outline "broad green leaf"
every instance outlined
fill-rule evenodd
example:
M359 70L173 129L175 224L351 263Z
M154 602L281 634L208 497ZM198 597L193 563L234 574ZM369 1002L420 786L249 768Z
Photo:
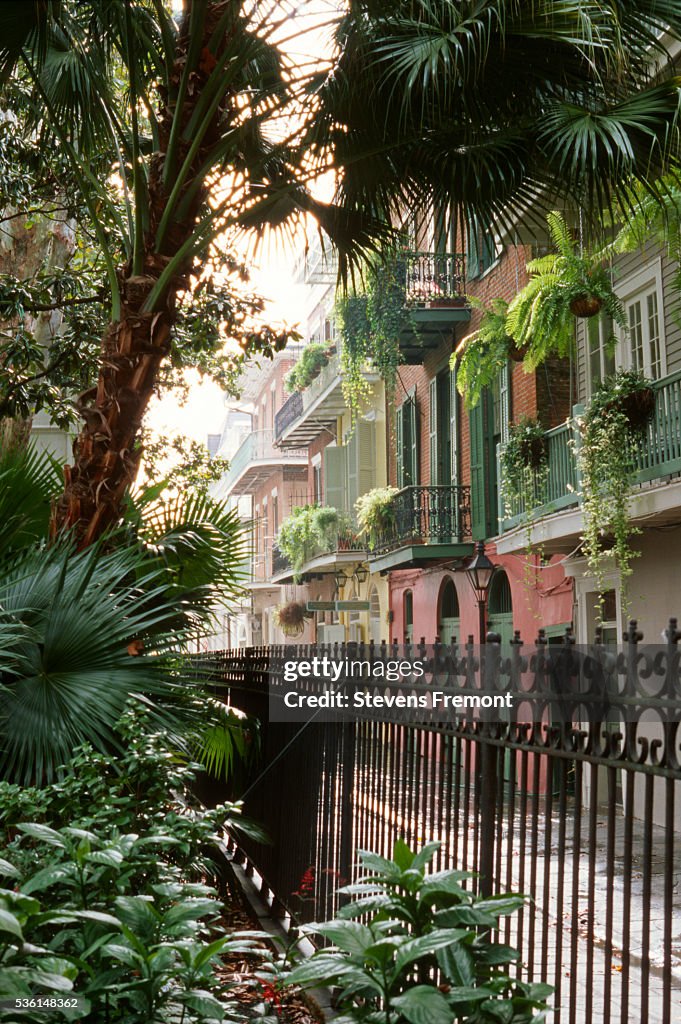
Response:
M336 920L331 922L315 925L314 930L328 939L338 948L347 952L361 955L374 941L374 937L370 929L366 926L357 922L351 921Z
M453 1015L452 1010L446 998L437 988L424 985L417 985L401 995L393 998L390 1002L392 1007L398 1010L401 1015L412 1024L453 1024Z
M23 942L23 933L20 921L14 914L4 908L0 908L0 932L11 935Z
M17 827L27 835L61 849L66 849L66 842L59 832L45 825L34 823L21 823Z
M415 857L414 853L402 839L397 839L394 845L393 852L393 860L400 870L404 871L412 867Z
M408 965L421 958L460 941L466 933L460 930L434 930L424 935L408 940L402 944L398 951L395 963L395 976L401 973Z

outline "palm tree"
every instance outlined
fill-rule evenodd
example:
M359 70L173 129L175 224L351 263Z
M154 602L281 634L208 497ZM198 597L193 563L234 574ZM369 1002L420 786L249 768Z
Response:
M74 466L67 469L64 491L55 506L52 532L73 528L81 548L91 544L118 519L125 494L137 471L142 448L136 441L162 363L170 353L179 295L192 286L190 275L209 254L212 242L229 227L240 224L260 230L265 223L282 224L305 207L325 211L309 197L301 183L300 157L281 136L292 99L292 88L270 36L280 29L288 11L275 3L249 4L239 0L189 0L178 24L164 0L37 0L0 5L0 62L5 76L21 75L32 85L33 120L29 124L44 146L56 146L65 155L87 204L90 222L106 265L111 320L101 342L101 365L97 386L80 396L77 404L85 422L74 446ZM273 337L262 342L266 353L281 339Z
M216 605L239 591L238 566L244 562L244 531L235 513L206 495L183 494L162 500L156 487L135 499L134 507L128 507L125 528L106 534L99 543L77 553L68 537L46 547L51 500L61 487L60 473L52 461L29 450L4 452L0 457L0 514L6 527L0 536L0 775L26 782L47 781L80 743L87 742L104 751L117 745L117 723L130 700L152 711L152 717L216 770L228 771L240 749L243 722L233 720L218 703L206 701L198 670L188 679L187 653L201 635L212 632L212 618Z
M339 26L339 56L331 71L305 79L283 64L274 40L290 12L286 0L187 0L178 24L165 0L13 0L0 5L0 69L5 76L20 75L31 87L35 127L43 145L59 147L79 184L106 266L111 321L102 339L99 380L78 402L84 421L54 514L52 533L71 527L81 548L93 543L117 518L140 459L140 428L162 364L172 350L178 296L191 286L191 273L226 226L260 231L264 224L283 225L302 210L314 214L340 250L342 272L375 246L406 208L452 207L469 227L514 223L563 197L585 206L587 218L626 192L624 185L659 173L677 149L678 84L670 74L662 40L679 34L681 0L532 0L352 0ZM339 172L338 204L326 206L312 200L303 182L331 165ZM655 57L664 69L651 77Z
M338 200L347 207L401 223L406 212L453 209L464 234L474 234L491 226L513 233L535 223L544 236L544 214L567 203L583 210L585 226L598 227L602 211L621 201L633 205L627 183L636 182L655 193L654 173L678 160L679 80L666 47L681 31L680 0L497 0L351 0L337 33L340 55L336 65L312 86L318 110L306 143L322 152L331 146L339 172Z

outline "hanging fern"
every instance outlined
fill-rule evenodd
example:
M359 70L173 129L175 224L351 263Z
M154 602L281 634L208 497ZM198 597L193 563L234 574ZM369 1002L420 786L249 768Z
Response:
M524 364L531 370L551 356L566 357L574 347L576 315L589 316L596 312L626 331L627 323L624 308L614 291L610 272L606 265L604 253L593 249L585 249L579 252L562 215L554 211L547 218L551 238L557 252L534 259L526 265L531 279L510 304L505 327L518 346L528 346ZM617 340L612 331L608 342L613 348ZM581 306L590 311L577 312Z
M462 396L466 409L472 409L479 403L485 388L495 383L500 372L507 362L514 343L506 328L508 305L502 298L493 298L489 307L473 296L466 299L474 309L482 310L482 318L478 328L463 339L451 357L450 366L457 371L456 381L458 390Z

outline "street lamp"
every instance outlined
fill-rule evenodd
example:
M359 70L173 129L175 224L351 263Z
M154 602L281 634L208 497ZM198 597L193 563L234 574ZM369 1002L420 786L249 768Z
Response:
M478 600L480 644L484 644L486 636L486 610L487 596L493 574L495 570L495 566L485 554L485 542L478 540L474 557L466 568L466 574Z
M346 576L345 572L341 570L334 573L336 588L338 590L342 589L347 581L348 577Z
M367 568L360 565L358 565L355 570L354 575L356 579L358 584L362 584L366 582L369 574Z

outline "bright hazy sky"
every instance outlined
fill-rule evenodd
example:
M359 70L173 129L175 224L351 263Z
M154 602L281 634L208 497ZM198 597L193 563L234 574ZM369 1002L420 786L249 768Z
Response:
M252 288L267 301L267 317L271 323L283 322L288 327L300 326L303 294L303 287L294 283L292 270L296 257L304 243L304 236L301 230L295 247L271 239L265 242L250 264ZM192 374L190 396L183 407L171 396L154 402L147 417L147 422L154 432L166 437L176 434L184 434L204 442L207 434L221 432L224 418L224 395L217 385L208 382L200 383L198 374ZM295 7L296 13L288 21L282 35L287 37L284 47L290 58L300 65L317 63L331 48L329 21L340 6L340 0L297 0Z

